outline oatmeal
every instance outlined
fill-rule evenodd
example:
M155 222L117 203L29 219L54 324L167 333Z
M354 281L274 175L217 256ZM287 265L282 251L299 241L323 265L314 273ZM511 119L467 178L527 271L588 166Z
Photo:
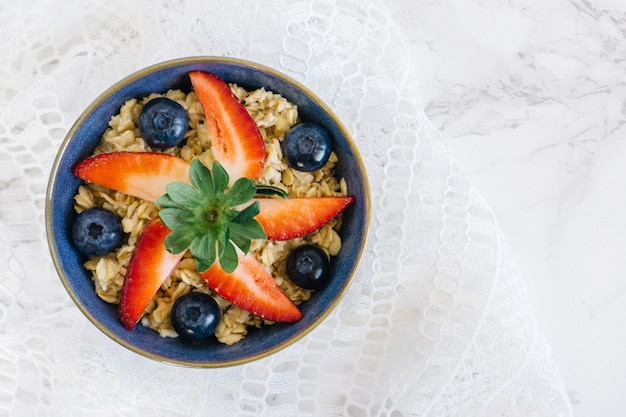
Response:
M186 93L179 90L171 90L162 95L154 94L144 98L128 100L111 120L94 152L96 154L124 151L143 152L162 152L174 155L188 162L197 159L209 167L215 160L203 110L195 92ZM257 184L281 188L291 197L318 197L348 195L345 180L334 177L334 169L337 158L333 151L322 169L311 172L302 172L289 167L282 155L281 143L285 135L298 121L297 107L278 94L262 89L249 92L231 83L230 89L244 105L257 125L265 145L265 165ZM114 212L121 217L123 230L127 235L127 241L116 250L103 256L92 256L83 264L91 273L97 295L107 303L118 303L127 268L139 238L147 224L158 215L158 208L154 203L90 183L80 186L76 195L74 207L78 213L92 207L103 207ZM235 306L217 295L208 287L198 272L192 255L187 252L169 277L162 285L148 306L141 320L141 324L156 331L163 337L177 337L170 320L170 311L175 299L194 290L210 294L217 300L222 313L222 318L215 333L217 340L226 344L233 344L244 338L250 326L258 327L272 323ZM341 240L338 231L342 217L338 216L313 233L300 238L282 241L260 239L252 241L250 251L274 278L277 284L296 306L310 299L312 291L297 286L290 281L285 270L286 259L291 250L306 243L315 244L331 256L337 255L341 247ZM138 121L143 104L161 95L180 103L188 113L189 125L182 145L161 150L151 148L144 140L138 127Z

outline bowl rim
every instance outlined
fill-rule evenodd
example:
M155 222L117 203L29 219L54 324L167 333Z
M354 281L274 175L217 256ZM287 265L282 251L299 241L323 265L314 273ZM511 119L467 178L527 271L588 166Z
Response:
M321 324L343 299L359 268L368 239L371 216L371 193L369 181L362 157L351 134L333 110L318 96L303 84L282 72L262 64L239 58L215 56L191 56L163 61L140 69L124 77L98 95L88 106L84 108L65 136L57 152L51 169L46 191L45 210L46 238L55 269L65 289L74 303L95 327L121 346L144 357L158 362L194 368L219 368L244 364L255 361L274 354L294 344L303 338ZM264 72L298 89L313 100L332 120L354 154L354 160L361 174L364 198L363 207L366 212L354 215L365 216L363 234L353 265L342 287L319 317L308 326L294 336L260 353L236 359L219 362L196 362L162 356L145 350L124 340L114 332L106 328L98 319L83 303L65 275L61 263L59 250L53 237L52 208L52 196L61 162L66 153L72 139L78 130L98 107L110 96L124 86L137 81L154 72L188 64L221 64L241 66ZM280 95L281 91L273 91Z

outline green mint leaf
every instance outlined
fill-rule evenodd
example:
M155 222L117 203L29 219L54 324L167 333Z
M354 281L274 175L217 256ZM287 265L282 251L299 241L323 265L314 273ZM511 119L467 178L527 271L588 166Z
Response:
M231 220L235 223L243 224L254 218L255 216L259 214L260 210L260 206L258 202L254 202L254 203L246 207L241 211L237 213L237 215Z
M259 222L253 219L249 221L242 225L245 229L245 236L250 239L266 239L267 237L266 233L262 227Z
M232 186L225 195L226 200L225 201L230 207L235 206L243 204L247 202L255 196L255 185L253 180L246 178L239 178Z
M194 223L194 218L193 212L189 211L184 208L172 208L168 207L166 208L162 208L159 212L159 216L162 221L168 228L172 230L176 230L190 225Z
M196 262L196 268L199 273L202 273L209 269L213 264L214 260L209 261L198 257L194 257Z
M251 244L251 240L248 238L244 236L237 234L231 232L231 240L235 246L236 246L245 254L247 254L250 248ZM231 229L232 231L232 226Z
M224 239L222 239L218 240L218 257L221 258L225 252L228 246L228 245L232 245L230 242L230 228L227 228L224 235Z
M289 198L287 192L281 188L275 186L267 185L256 185L256 194L262 196L277 196L283 199Z
M199 190L203 195L208 196L212 196L215 194L215 190L212 175L210 170L198 160L194 159L191 163L190 174L190 181L193 187Z
M156 205L161 207L162 208L171 208L180 206L171 199L171 197L167 194L165 194L160 197L159 197L155 203Z
M219 162L215 161L213 165L212 171L214 187L216 194L222 194L228 185L229 181L229 177L226 171Z
M191 252L196 258L200 258L204 260L209 266L213 264L216 258L216 240L211 236L207 234L203 234L195 237L191 243L189 248Z
M177 229L169 233L165 239L164 243L166 248L169 252L173 254L177 254L182 252L186 250L189 246L193 238L190 234L188 230L184 229Z
M239 243L241 238L242 239L250 240L255 239L264 239L268 237L265 232L259 223L255 220L249 220L251 221L242 224L232 223L230 227L230 239L233 240L243 251L243 249ZM248 252L245 249L244 252Z
M203 200L202 196L198 190L192 186L188 184L181 182L172 182L174 183L169 183L166 187L167 194L171 200L175 203L186 206L197 206L203 204Z
M224 271L228 273L232 273L237 267L238 263L238 258L236 250L232 243L229 240L224 247L223 251L221 251L219 259L220 265Z

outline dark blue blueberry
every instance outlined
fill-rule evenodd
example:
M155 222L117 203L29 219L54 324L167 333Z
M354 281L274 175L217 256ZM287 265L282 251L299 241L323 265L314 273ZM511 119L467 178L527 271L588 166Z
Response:
M330 136L326 130L318 124L310 122L304 122L298 124L292 128L286 133L282 143L282 149L283 155L289 166L299 171L312 172L322 168L328 160L332 149L332 141Z
M299 287L312 290L318 289L325 285L328 278L329 260L327 255L320 247L313 245L303 245L294 249L288 256L286 266L286 272L290 280Z
M199 292L191 292L181 296L174 302L171 312L171 321L174 328L183 341L190 342L195 342L203 340L213 335L221 319L221 311L215 299L211 296L207 294Z
M139 118L139 128L143 137L151 147L156 148L163 149L179 145L182 141L188 129L189 123L188 116L184 107L175 101L164 97L158 97L147 102L142 109Z
M100 256L112 251L120 246L124 237L121 221L120 217L108 210L100 207L94 207L83 211L76 217L72 226L72 239L76 247L81 253L91 256Z

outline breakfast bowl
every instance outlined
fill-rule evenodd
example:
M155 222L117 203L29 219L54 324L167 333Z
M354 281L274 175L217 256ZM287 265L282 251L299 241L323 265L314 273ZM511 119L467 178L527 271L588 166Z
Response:
M46 205L46 228L51 255L62 284L80 310L99 330L122 346L145 357L166 363L192 367L210 368L238 365L271 355L301 339L323 321L337 305L347 290L356 272L366 242L370 213L369 187L364 165L354 142L346 128L329 107L305 86L274 69L243 60L218 57L191 57L160 63L139 71L118 82L103 93L83 112L67 134L54 163L48 185ZM159 218L168 226L162 214L167 206L163 199L144 202L144 194L127 197L125 186L115 187L137 173L131 168L103 163L102 155L143 153L175 158L177 165L184 156L189 160L204 158L203 164L211 169L208 161L221 162L216 139L211 137L213 119L224 120L223 116L206 116L205 97L214 93L211 86L207 92L194 91L203 88L190 79L190 74L209 74L229 87L233 96L253 115L259 105L255 98L259 96L290 116L276 118L274 114L256 115L257 135L266 141L273 134L282 143L287 132L299 125L309 123L326 132L330 140L331 151L325 166L296 172L295 176L326 183L305 186L295 195L292 174L283 173L286 150L282 148L271 151L267 143L262 161L263 176L255 177L257 194L253 201L306 199L318 197L345 198L347 202L334 217L318 229L280 239L267 232L265 238L253 236L250 253L255 251L256 261L299 310L298 317L283 321L231 301L224 285L205 279L203 258L195 253L168 248L163 258L179 255L173 262L179 262L156 285L158 292L131 323L122 311L136 293L130 294L129 276L141 275L133 265L150 221L147 217ZM141 211L137 207L149 207L137 236L132 238L136 224L127 218L121 220L124 249L111 249L109 254L88 254L75 238L77 217L91 205L103 206L123 217ZM190 122L181 145L161 146L142 138L144 131L137 126L138 114L156 96L172 97L185 105ZM170 321L172 304L184 294L197 292L210 295L221 308L216 334L197 340L182 337ZM317 287L302 289L285 276L287 252L304 245L321 246L327 256L323 283ZM282 214L278 220L287 224L303 216L316 217L315 207L290 215ZM134 187L152 189L161 180L146 175ZM261 184L270 164L283 167L273 172L273 183ZM97 174L83 175L85 162L94 160L89 169L105 168ZM231 118L227 125L239 129L239 118ZM224 274L226 280L238 274L238 268ZM121 113L128 113L134 122L124 121ZM220 258L212 264L226 265L226 258ZM325 248L321 242L329 239L336 241ZM203 138L210 144L203 148L197 144ZM227 327L239 320L237 331ZM233 173L225 160L225 173ZM261 188L272 196L259 196ZM143 264L149 263L150 257L143 256ZM280 189L289 191L289 195L281 195ZM239 152L248 152L246 143ZM211 168L216 179L216 164ZM148 265L148 271L159 270ZM286 127L288 118L294 123ZM225 327L227 334L218 333ZM269 304L279 304L272 299Z

